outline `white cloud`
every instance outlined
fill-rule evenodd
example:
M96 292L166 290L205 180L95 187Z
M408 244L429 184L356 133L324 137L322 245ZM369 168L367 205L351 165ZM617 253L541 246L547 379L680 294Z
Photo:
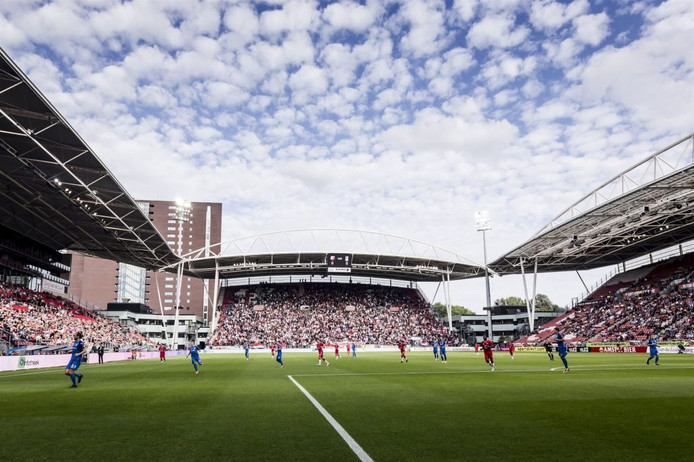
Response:
M607 47L594 54L585 65L576 69L575 76L580 82L569 94L572 98L593 102L609 100L630 111L634 123L656 133L687 133L694 125L694 110L691 103L694 99L694 57L691 52L691 38L694 31L694 25L689 21L682 21L681 10L674 9L668 3L648 13L654 22L648 26L642 38L625 47L618 49ZM673 2L680 5L684 2Z
M456 15L464 22L468 22L473 18L478 4L478 0L454 0L452 8Z
M318 25L320 21L320 14L315 7L315 2L311 1L297 0L289 0L282 3L282 8L265 11L260 16L260 33L274 38L285 32L308 31L313 31Z
M313 65L304 65L295 73L289 77L288 85L294 91L294 97L303 101L309 95L315 95L324 93L328 87L328 82L323 70Z
M532 1L530 15L530 20L535 28L553 32L559 29L580 14L584 14L588 12L590 7L587 0L583 0L573 1L568 4L561 3L553 0Z
M165 89L155 85L145 85L137 88L137 98L139 103L149 106L152 106L160 108L170 107L174 106L177 102L174 96L170 92Z
M255 39L259 29L259 20L253 9L248 5L241 5L229 8L225 11L223 20L224 24L230 31L230 33L238 39L236 46L241 47L251 42Z
M377 11L372 5L360 5L351 1L345 1L347 2L333 3L324 9L323 16L332 27L336 29L347 29L359 32L366 31L375 22Z
M429 0L409 0L401 6L400 14L403 21L410 25L410 31L401 39L400 44L403 50L415 57L419 57L426 56L438 51L446 44L447 38L447 33L444 25L443 4L437 1Z
M507 121L469 122L465 119L457 117L449 117L437 111L421 111L413 124L395 126L388 129L381 135L383 141L389 148L407 152L435 152L454 151L466 157L491 159L498 157L503 150L517 137L518 129Z
M609 18L604 12L599 14L579 16L573 20L575 31L574 38L578 41L592 46L596 46L602 42L607 36L609 32Z
M528 28L524 26L515 26L515 17L502 15L489 15L473 25L470 29L467 35L467 41L470 46L477 48L486 48L490 47L507 48L519 45L526 39L529 34Z

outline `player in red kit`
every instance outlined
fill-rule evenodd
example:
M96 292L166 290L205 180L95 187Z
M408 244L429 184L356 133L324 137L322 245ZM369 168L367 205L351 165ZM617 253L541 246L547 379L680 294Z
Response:
M408 359L406 355L406 345L405 343L401 341L402 342L398 343L398 348L400 349L401 359L401 363L405 362L406 364L408 361Z
M349 358L350 352L350 345L348 342L346 349L347 347L347 353Z
M316 348L318 352L318 366L321 366L321 361L323 361L326 365L326 367L329 366L329 362L324 358L324 353L323 351L324 345L321 341L316 344Z
M160 345L158 349L159 353L160 361L160 363L162 363L166 361L166 346L164 345Z
M483 336L482 349L483 349L485 362L486 362L491 366L491 370L493 373L495 369L494 365L493 354L494 343L485 335Z
M479 343L475 342L474 349L475 347L475 352L478 356L479 352Z
M515 359L515 346L512 341L508 343L509 350L511 357L511 359Z
M273 344L270 345L271 353L272 357L276 356L275 355L275 352L276 346Z
M334 345L335 349L335 360L340 359L339 346L340 345L336 344Z

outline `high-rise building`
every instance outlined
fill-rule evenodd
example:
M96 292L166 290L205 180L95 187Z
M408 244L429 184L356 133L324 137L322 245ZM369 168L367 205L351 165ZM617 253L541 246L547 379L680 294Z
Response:
M175 269L170 272L156 272L117 262L77 254L73 254L69 294L90 307L104 310L109 302L138 303L147 304L155 313L174 314L176 305L176 276ZM137 202L143 211L148 214L154 225L164 237L174 252L181 256L203 248L202 257L210 252L218 252L221 234L222 203L147 200ZM182 314L193 314L201 317L206 323L211 313L213 291L208 282L183 275L178 305Z

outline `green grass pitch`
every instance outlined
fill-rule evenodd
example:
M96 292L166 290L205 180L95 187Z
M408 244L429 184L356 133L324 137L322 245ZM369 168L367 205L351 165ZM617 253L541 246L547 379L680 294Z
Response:
M496 353L496 372L490 372L481 354L452 352L446 365L434 361L432 353L409 353L410 363L401 365L398 353L363 353L356 359L330 360L330 367L317 367L316 354L285 353L285 368L281 368L269 354L252 353L249 362L241 355L204 355L200 375L194 375L189 359L172 357L162 366L157 359L82 366L84 380L78 389L69 389L70 381L60 369L0 373L0 422L3 460L126 460L353 461L359 459L333 427L289 379L288 374L304 387L374 461L539 461L694 460L694 446L691 427L694 410L694 355L661 355L661 366L646 366L643 354L569 354L571 373L563 374L558 357L551 363L545 354L519 352L513 361L507 353Z

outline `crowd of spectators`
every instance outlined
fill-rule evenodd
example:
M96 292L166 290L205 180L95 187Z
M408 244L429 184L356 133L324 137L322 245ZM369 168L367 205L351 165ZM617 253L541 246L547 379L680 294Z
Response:
M429 343L443 336L452 344L458 344L458 339L449 335L428 305L414 289L353 284L325 283L307 283L303 284L270 284L239 288L227 288L218 325L211 340L211 345L242 345L246 343L280 343L289 347L306 348L318 342L390 345L403 341L407 343Z
M683 264L679 263L657 266L647 275L629 284L622 284L613 291L604 293L599 297L587 299L556 324L569 342L626 342L637 343L644 342L651 334L656 335L661 342L694 341L694 272L687 260ZM546 329L535 335L542 341L552 333Z
M0 282L0 325L11 346L32 345L71 345L75 332L82 332L86 343L93 346L102 345L112 346L143 343L145 338L121 325L116 321L94 312L89 311L66 299L46 292L37 292L21 286Z

